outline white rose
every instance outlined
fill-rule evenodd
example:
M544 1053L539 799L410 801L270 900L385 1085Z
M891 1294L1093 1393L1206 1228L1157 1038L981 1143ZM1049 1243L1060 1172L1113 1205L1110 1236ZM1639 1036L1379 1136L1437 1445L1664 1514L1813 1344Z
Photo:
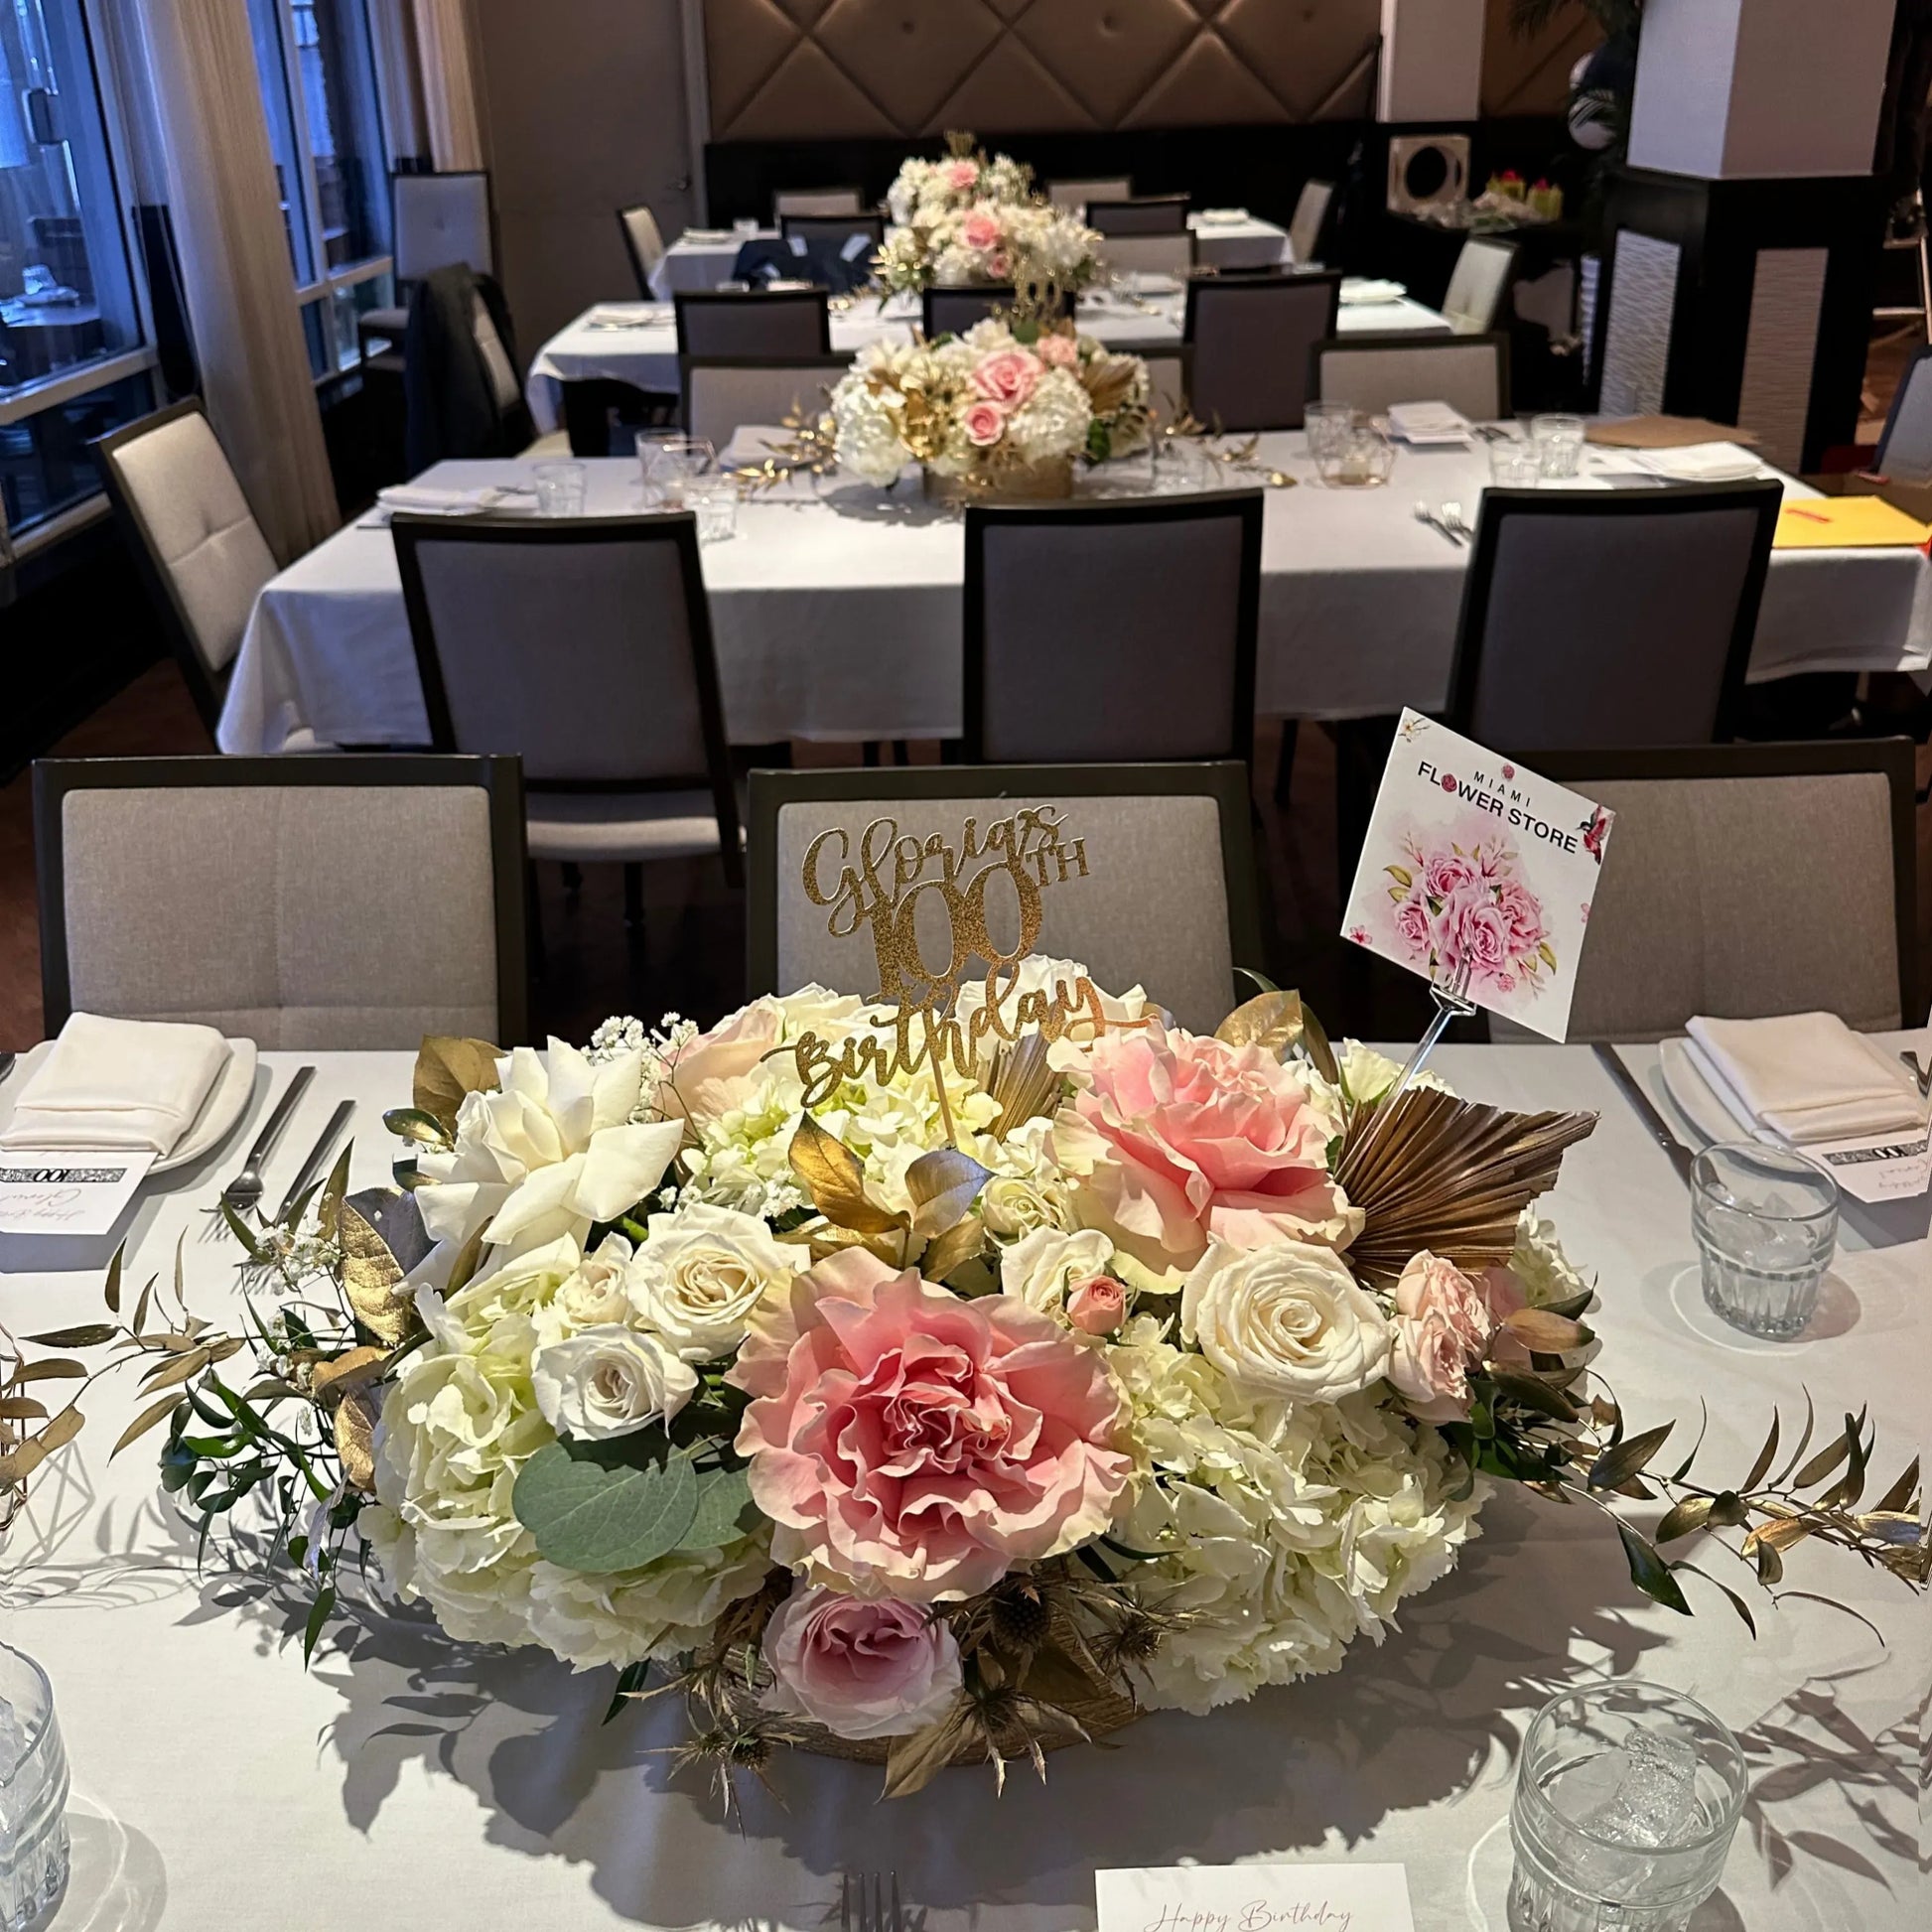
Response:
M668 1214L652 1214L648 1220L649 1239L631 1265L627 1279L628 1299L638 1317L686 1362L701 1362L734 1353L744 1338L749 1317L766 1292L788 1283L803 1252L775 1241L761 1220L727 1207L693 1203Z
M1356 1106L1374 1102L1388 1092L1402 1072L1400 1063L1356 1039L1344 1038L1336 1049L1337 1063L1349 1098ZM1453 1091L1437 1074L1424 1069L1414 1077L1411 1086L1445 1092Z
M1065 1217L1065 1188L1056 1178L1001 1175L989 1181L982 1192L980 1206L984 1223L996 1236L1010 1237L1058 1228Z
M1294 1400L1330 1402L1366 1387L1383 1373L1391 1348L1391 1330L1376 1302L1355 1281L1344 1262L1330 1249L1294 1242L1243 1252L1216 1239L1184 1282L1181 1311L1182 1335L1228 1376L1247 1387Z
M1062 1315L1068 1291L1077 1283L1111 1271L1112 1242L1104 1232L1088 1229L1070 1234L1042 1226L1009 1247L1001 1257L1002 1292L1048 1315Z
M631 1309L625 1289L625 1276L634 1252L629 1240L611 1234L560 1286L552 1304L556 1313L573 1329L623 1323Z
M603 1440L630 1434L661 1418L669 1422L697 1388L696 1374L657 1337L618 1325L595 1327L536 1348L529 1370L538 1410L555 1431L576 1439Z

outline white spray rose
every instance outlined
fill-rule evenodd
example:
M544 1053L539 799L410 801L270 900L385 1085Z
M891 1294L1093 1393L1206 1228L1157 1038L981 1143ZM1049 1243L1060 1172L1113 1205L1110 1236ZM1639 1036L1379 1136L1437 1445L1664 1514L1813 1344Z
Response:
M1078 1283L1111 1272L1112 1241L1098 1229L1067 1233L1042 1226L1005 1250L1001 1260L1002 1292L1048 1315L1063 1316L1068 1292Z
M1294 1242L1241 1252L1216 1239L1185 1280L1181 1308L1182 1335L1227 1375L1251 1389L1300 1401L1331 1402L1362 1389L1383 1374L1391 1348L1391 1330L1376 1302L1356 1282L1344 1262L1331 1249Z
M789 1282L804 1251L777 1242L760 1219L726 1207L693 1202L669 1214L653 1214L648 1219L649 1240L637 1254L626 1278L630 1303L638 1318L686 1362L703 1362L733 1353L745 1337L749 1317L764 1294Z
M636 1432L654 1421L672 1419L696 1391L697 1377L660 1338L619 1325L594 1327L537 1348L529 1366L531 1382L538 1408L554 1430L575 1439L604 1440Z

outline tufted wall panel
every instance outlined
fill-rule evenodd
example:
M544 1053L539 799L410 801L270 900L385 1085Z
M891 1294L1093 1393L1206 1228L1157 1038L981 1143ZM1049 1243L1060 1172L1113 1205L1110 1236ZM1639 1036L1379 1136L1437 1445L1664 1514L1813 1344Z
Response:
M1570 70L1577 61L1600 44L1603 34L1587 12L1574 2L1535 35L1517 36L1510 27L1511 0L1487 0L1480 107L1485 116L1563 114L1568 108Z
M1300 122L1359 116L1365 109L1381 0L703 0L712 140L719 141L928 135L958 126L985 133Z

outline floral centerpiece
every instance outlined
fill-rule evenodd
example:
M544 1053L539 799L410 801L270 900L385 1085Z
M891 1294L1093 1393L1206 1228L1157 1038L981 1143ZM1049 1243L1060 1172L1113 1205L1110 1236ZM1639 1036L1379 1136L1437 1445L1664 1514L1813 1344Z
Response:
M583 1049L426 1040L409 1105L386 1117L407 1146L392 1189L347 1192L347 1162L274 1222L223 1212L246 1255L249 1324L222 1334L151 1282L124 1317L119 1263L108 1274L108 1321L26 1340L140 1367L146 1401L115 1447L165 1428L162 1481L202 1524L255 1511L313 1590L306 1650L360 1577L428 1608L453 1639L541 1647L578 1670L616 1670L615 1710L668 1688L692 1707L684 1759L730 1780L789 1746L877 1760L899 1795L955 1763L1033 1760L1164 1707L1198 1713L1340 1665L1456 1562L1495 1483L1514 1480L1563 1502L1669 1496L1654 1539L1613 1515L1637 1586L1682 1612L1687 1575L1743 1597L1660 1547L1701 1537L1773 1586L1793 1545L1817 1537L1922 1587L1928 1567L1915 1464L1875 1504L1861 1501L1872 1447L1862 1417L1807 1461L1811 1428L1776 1475L1777 1427L1734 1488L1654 1469L1670 1424L1633 1434L1589 1366L1591 1293L1535 1207L1593 1115L1514 1115L1460 1099L1352 1041L1333 1048L1296 995L1267 988L1206 1036L1172 1026L1140 987L1105 995L1075 963L1027 957L1042 886L1087 864L1046 806L941 841L823 833L805 860L805 892L846 933L871 924L888 1006L811 988L753 1002L713 1027L610 1021ZM912 893L941 892L964 946L983 945L991 875L1020 902L1023 942L978 985L927 985L908 935ZM0 1391L0 1485L15 1484L81 1426L73 1401L50 1416L44 1391L85 1370L60 1357L16 1361ZM818 864L835 837L850 857L833 888Z
M1089 285L1098 273L1098 236L1082 222L1033 192L1031 171L1004 155L990 159L974 149L971 136L955 135L950 158L936 162L907 159L887 197L895 224L874 261L877 278L890 291L918 292L933 286L1007 285L1074 292Z
M875 484L889 486L909 463L965 488L1012 494L1065 494L1070 489L1074 463L1126 456L1147 446L1151 419L1147 368L1139 357L1114 352L1063 324L1044 324L1022 315L987 318L962 336L904 345L880 342L866 348L831 393L830 414L840 463Z

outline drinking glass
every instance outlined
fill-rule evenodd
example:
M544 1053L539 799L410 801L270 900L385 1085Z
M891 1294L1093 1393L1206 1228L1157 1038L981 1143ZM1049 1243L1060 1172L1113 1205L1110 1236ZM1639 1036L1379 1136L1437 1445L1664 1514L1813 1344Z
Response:
M1355 426L1356 412L1351 405L1333 402L1312 402L1307 405L1305 415L1305 434L1310 457L1316 461L1334 453L1340 440Z
M1812 1160L1788 1148L1753 1142L1706 1148L1692 1165L1693 1226L1700 1254L1704 1299L1726 1322L1760 1338L1788 1338L1801 1332L1811 1320L1822 1279L1834 1256L1839 1216L1838 1185L1829 1172Z
M1536 487L1545 476L1539 455L1534 444L1513 440L1493 441L1487 445L1491 485L1506 487Z
M538 514L546 516L574 516L584 514L587 489L587 474L583 464L575 462L544 462L533 467Z
M700 543L711 543L726 540L735 535L739 492L736 483L728 477L703 476L686 480L682 505L695 514Z
M1713 1714L1688 1698L1658 1686L1629 1680L1560 1695L1537 1713L1525 1740L1509 1819L1516 1863L1506 1905L1510 1932L1594 1932L1614 1925L1621 1932L1683 1932L1693 1912L1719 1885L1746 1789L1744 1757L1733 1735Z
M70 1840L65 1816L69 1786L69 1770L48 1679L38 1663L0 1643L0 1932L21 1932L57 1902L68 1884Z
M686 487L694 480L715 475L717 466L716 451L710 442L677 434L648 432L637 435L636 445L643 476L645 505L661 504L673 508L684 508Z
M1396 449L1387 434L1374 423L1359 418L1338 432L1326 453L1315 457L1317 478L1329 487L1364 488L1386 484L1393 470Z
M1535 416L1530 424L1531 438L1542 478L1562 480L1576 478L1581 473L1586 431L1585 419L1575 415L1552 413Z

